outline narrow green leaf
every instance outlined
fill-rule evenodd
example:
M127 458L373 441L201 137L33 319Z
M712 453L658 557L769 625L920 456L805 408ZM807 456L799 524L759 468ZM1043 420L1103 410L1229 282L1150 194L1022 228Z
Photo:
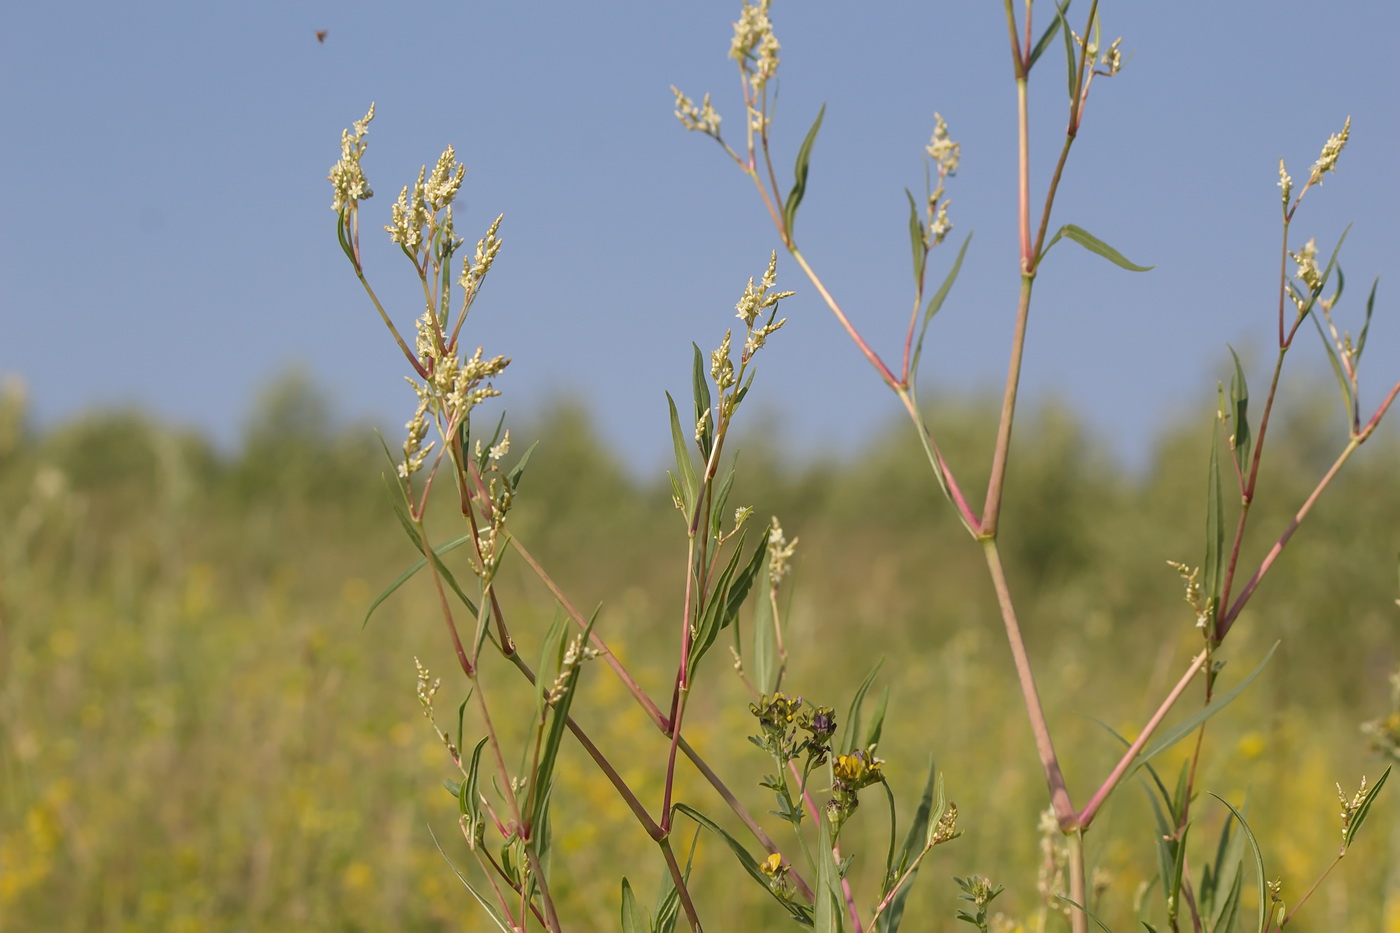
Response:
M1203 571L1205 590L1215 607L1215 618L1221 617L1226 608L1219 605L1222 593L1225 557L1225 521L1223 513L1223 495L1219 454L1219 428L1213 425L1207 480L1206 548Z
M909 202L910 210L909 229L913 258L914 283L917 288L923 279L924 268L928 253L925 238L925 233L918 207L911 192L906 187L905 192Z
M1068 78L1068 92L1069 100L1073 103L1078 96L1078 66L1077 49L1070 26L1065 16L1065 11L1057 9L1056 16L1062 27L1061 32L1063 39L1066 55Z
M1353 414L1354 398L1349 378L1345 371L1344 366L1337 349L1323 325L1321 319L1318 315L1312 315L1312 320L1322 343L1338 386L1346 417L1350 423Z
M1345 834L1343 849L1344 851L1350 847L1368 815L1373 802L1386 781L1391 771L1391 766L1388 766L1380 779L1367 791L1355 812Z
M1355 345L1355 363L1359 365L1360 359L1364 350L1371 321L1379 278L1377 277L1374 281L1367 299L1364 322Z
M1028 61L1027 72L1029 72L1061 27L1064 16L1070 5L1070 0L1066 0L1062 5L1058 4L1058 15L1051 24L1043 33L1033 48Z
M529 446L513 468L507 474L507 479L512 491L517 491L531 456L540 443L536 441Z
M890 894L889 886L894 884L929 843L928 837L931 826L935 826L946 804L942 791L942 778L937 773L935 764L931 758L929 772L915 814L907 831L897 860L888 860L886 867L886 887L882 892L882 896ZM896 933L902 921L906 901L918 868L894 895L889 906L879 919L879 933ZM941 802L936 816L934 812L935 785Z
M700 424L700 420L711 407L711 396L708 384L708 378L702 353L697 344L692 343L694 350L692 380L695 424ZM714 421L712 417L705 419L699 442L702 460L708 460L712 449Z
M721 621L721 629L728 627L737 617L743 604L752 588L753 583L763 568L767 566L767 553L768 537L765 533L755 548L748 562L739 572L727 589L724 615ZM742 551L743 538L746 533L742 532L736 546L736 555Z
M1217 695L1213 701L1190 716L1182 722L1168 729L1139 754L1128 774L1132 773L1152 758L1192 733L1200 724L1216 714L1234 700L1267 666L1280 642L1275 642L1255 669L1230 690Z
M710 533L712 538L717 537L720 532L726 513L726 508L728 499L736 473L738 454L736 451L735 456L714 494L710 522Z
M1083 913L1101 929L1108 933L1112 933L1112 930L1090 911L1086 907L1071 899L1062 895L1057 895L1058 899L1070 905Z
M1300 318L1308 315L1313 309L1321 293L1326 290L1326 286L1330 279L1333 269L1337 267L1337 260L1341 248L1351 229L1349 224L1345 229L1334 248L1327 264L1321 274L1322 285L1317 295L1312 295L1299 313Z
M673 809L694 820L698 824L721 838L734 855L746 873L791 914L795 908L783 902L769 886L769 878L763 873L759 864L743 845L719 825L699 811L683 803L675 803ZM830 846L826 850L830 862ZM793 919L798 919L796 914Z
M814 856L816 863L817 876L814 894L816 901L814 926L817 933L840 933L843 929L842 895L839 874L833 858L834 843L828 814L823 807L819 822L818 839Z
M784 226L790 242L794 236L793 231L796 213L805 194L807 182L811 152L824 117L825 104L823 104L818 115L799 150L795 167L795 182L783 208Z
M693 515L697 498L698 486L688 448L686 434L682 432L676 406L672 397L666 392L677 471L675 476L678 483L687 518Z
M882 693L866 733L862 748L877 744L881 736L890 693L890 689L887 685Z
M362 622L362 630L379 606L428 563L425 556L414 563L402 573L372 601ZM435 557L438 569L445 580L474 616L478 613L477 605L462 591L455 578L441 561ZM405 531L417 550L422 554L424 550L420 537L405 513L401 512L396 504L396 512ZM438 557L472 540L473 536L468 532L433 549Z
M1261 850L1255 837L1241 813L1220 795L1211 794L1228 808L1239 823L1252 851L1257 872L1258 933L1266 933L1269 898L1267 892L1265 871Z
M744 535L742 531L735 549L724 569L716 579L707 601L701 610L690 655L688 675L693 677L700 661L713 645L719 633L725 625L728 592L740 562Z
M1144 266L1133 263L1112 247L1078 226L1070 224L1060 228L1041 254L1041 260L1057 242L1064 238L1079 244L1086 249L1105 258L1124 269L1141 272L1150 270L1156 266Z
M495 447L500 441L504 427L506 412L502 411L491 437L487 443L483 444L479 452L473 452L473 448L467 442L467 438L463 437L463 451L474 457L478 471L482 474L486 472L491 448ZM464 421L461 426L465 429L468 422Z
M854 747L853 743L858 742L862 734L861 727L862 708L866 694L883 663L881 658L866 676L857 689L853 697L845 724L838 724L838 730L834 747L840 750Z
M481 796L479 792L480 758L483 750L490 736L481 739L475 746L469 759L466 777L458 787L459 812L467 819L464 829L470 839L475 839L479 830L484 824L481 809Z
M1229 346L1234 364L1234 374L1231 380L1230 393L1232 408L1232 443L1235 459L1240 468L1241 473L1247 477L1252 441L1248 417L1249 392L1243 368L1237 353Z
M437 849L459 880L483 909L488 913L503 933L514 933L516 927L507 920L496 905L481 894L461 872L442 848L435 835L429 826L429 832Z
M645 910L638 902L627 879L624 875L622 882L621 905L621 928L624 933L651 933L652 929L650 918L646 916Z
M1242 896L1243 878L1240 870L1243 864L1245 837L1243 833L1231 833L1232 821L1226 821L1222 828L1217 846L1210 887L1203 884L1201 895L1202 907L1209 912L1211 921L1207 929L1223 931L1234 929Z
M769 566L766 561L757 582L759 594L752 621L752 645L748 666L756 688L762 695L770 694L778 688L774 685L776 649L776 623L772 603L768 596L771 585Z
M912 355L909 380L912 386L915 382L924 339L929 324L935 314L939 311L960 271L962 263L973 234L969 233L959 250L955 260L940 287L930 300L924 312L917 341Z
M466 708L476 684L474 682L469 688L466 695L459 705L458 712L458 719L456 741L455 745L458 750L462 749L463 744L465 713Z
M555 702L550 712L549 726L531 790L531 799L535 802L531 815L532 825L541 826L547 818L546 809L553 783L554 770L567 724L570 708L577 693L583 665L578 662L565 677L563 693ZM580 637L585 645L599 616L600 609L594 611ZM562 658L567 646L562 640L558 649ZM558 670L559 662L555 662L555 669Z

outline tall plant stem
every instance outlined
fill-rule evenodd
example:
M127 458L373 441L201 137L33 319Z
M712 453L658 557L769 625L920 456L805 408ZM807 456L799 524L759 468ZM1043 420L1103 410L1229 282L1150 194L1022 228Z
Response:
M699 932L702 928L698 914L684 882L685 876L676 858L668 837L664 837L658 840L658 844L664 856L670 874L677 891L680 895L683 908L686 913L688 922L692 930Z
M667 721L654 702L611 651L601 637L595 631L590 633L590 641L655 725L665 733L668 728ZM573 606L561 589L517 537L511 536L511 544L550 591L561 606L580 628L588 629L588 619Z
M1251 595L1275 562L1292 536L1297 530L1323 492L1364 439L1360 434L1352 438L1297 512L1228 610L1220 619L1216 631L1217 639L1223 639L1233 625Z
M1088 911L1090 907L1087 899L1086 866L1084 856L1083 828L1077 827L1066 834L1069 861L1067 868L1070 888L1069 898L1081 907L1079 909L1071 908L1070 920L1073 933L1088 933Z
M901 382L858 332L802 254L795 245L790 247L790 253L798 263L848 335L860 351L877 371L889 387L897 391L902 387Z
M1192 661L1187 670L1171 692L1144 726L1140 734L1123 755L1113 770L1079 814L1076 822L1081 828L1087 829L1100 809L1117 786L1167 714L1208 659L1209 653L1203 649Z
M994 540L998 527L1021 369L1034 276L1032 272L1022 274L1020 296L1003 401L987 494L980 526L980 533L986 540Z
M1074 826L1076 814L1059 764L1033 675L1010 593L996 540L992 538L983 538L984 552L999 604L1031 728L1050 792L1052 805L1060 826L1066 829Z

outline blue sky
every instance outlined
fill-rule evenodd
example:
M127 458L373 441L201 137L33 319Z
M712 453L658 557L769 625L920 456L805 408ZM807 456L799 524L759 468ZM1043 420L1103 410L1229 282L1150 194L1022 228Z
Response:
M672 115L671 83L697 98L710 90L732 136L743 125L735 71L726 54L738 2L486 3L232 2L9 4L0 33L0 211L0 372L23 376L41 425L95 406L136 404L232 443L260 386L291 365L306 365L349 417L364 415L397 429L413 408L400 359L335 245L327 175L343 129L377 101L365 165L377 193L365 216L384 223L396 192L451 142L468 169L456 225L471 241L501 212L505 247L473 316L471 341L515 359L501 386L515 416L562 392L589 398L606 436L642 471L660 464L669 445L663 390L686 394L692 339L708 352L733 322L733 303L778 242L749 184L709 140L683 131ZM1354 222L1343 258L1353 323L1372 276L1392 271L1400 214L1400 115L1393 47L1400 7L1388 2L1161 3L1103 2L1105 35L1124 36L1125 72L1096 86L1054 220L1083 226L1156 271L1134 276L1066 244L1052 252L1039 283L1024 384L1032 397L1060 396L1139 462L1160 419L1209 402L1230 342L1244 354L1259 392L1275 323L1279 156L1298 180L1349 113L1353 135L1336 174L1304 201L1290 245L1315 236L1324 252ZM828 108L798 229L803 248L875 347L895 359L911 296L904 188L922 186L921 152L939 110L962 145L962 168L949 187L956 230L932 269L936 282L963 233L977 231L964 270L925 347L926 404L951 386L997 390L1003 378L1017 286L1014 220L1014 93L1000 4L777 2L772 12L783 51L776 136L782 171L821 103ZM792 262L780 257L779 284L799 292L784 308L790 323L766 348L753 398L784 419L783 437L800 448L853 451L897 410ZM1034 192L1043 192L1065 117L1063 66L1048 54L1032 84ZM1370 407L1400 374L1395 282L1383 278L1362 381ZM370 275L407 323L415 314L408 264L383 242L369 253ZM1315 339L1305 340L1299 368L1323 366Z

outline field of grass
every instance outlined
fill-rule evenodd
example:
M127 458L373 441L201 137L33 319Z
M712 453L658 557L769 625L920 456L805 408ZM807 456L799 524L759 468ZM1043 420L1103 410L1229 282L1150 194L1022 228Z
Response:
M221 455L204 439L133 414L99 414L40 433L28 428L19 395L7 394L0 435L0 930L484 930L487 923L436 846L466 870L455 800L440 785L454 771L416 699L414 656L443 679L438 718L450 721L466 690L425 581L403 588L362 628L368 604L414 557L384 497L382 452L368 427L328 428L327 405L295 380L270 391L239 451ZM744 467L732 499L777 516L799 541L789 625L790 691L844 711L852 686L883 658L877 686L892 691L881 753L903 804L916 800L931 755L945 775L966 835L932 853L915 885L910 916L954 919L957 876L981 873L1008 887L997 903L1012 928L1037 929L1038 817L1047 800L985 571L902 430L859 455L798 464L757 437L741 443ZM1226 681L1252 668L1276 640L1282 643L1265 673L1209 727L1199 786L1247 809L1269 872L1293 903L1334 856L1340 840L1335 781L1348 790L1386 766L1357 727L1391 710L1388 677L1398 661L1395 555L1400 543L1399 451L1391 431L1372 442L1321 504L1226 646ZM1135 730L1200 641L1169 559L1199 563L1208 423L1168 430L1141 476L1124 471L1064 412L1046 405L1020 422L1003 539L1051 723L1079 793L1117 757L1104 726ZM663 695L674 669L670 633L685 563L685 536L663 475L637 481L597 441L585 411L563 407L515 428L516 443L540 440L511 525L581 607L602 606L599 629L648 689ZM566 745L554 802L555 892L570 929L615 929L622 873L649 899L659 880L650 843L575 746ZM1302 929L1400 930L1400 824L1393 798L1383 793L1366 832L1302 915ZM745 738L754 731L747 695L721 662L705 670L685 731L756 814L772 801L756 783L769 763ZM1127 785L1087 838L1090 863L1104 869L1100 914L1118 929L1131 928L1134 900L1154 870L1147 794ZM602 664L587 666L574 712L650 803L661 793L653 763L666 746ZM1331 460L1325 415L1306 406L1275 438L1256 527L1279 529ZM778 929L784 916L756 885L737 886L731 854L707 837L695 855L696 899L712 929ZM556 611L548 594L509 558L496 583L522 641L542 635ZM984 403L969 398L942 406L940 436L953 463L980 463L991 443ZM881 854L887 815L877 801L855 815L842 848ZM681 777L679 798L718 818L725 808L690 772ZM1227 811L1208 796L1197 803L1197 839L1214 839ZM1189 741L1158 763L1171 781ZM858 886L877 867L856 861L850 876Z

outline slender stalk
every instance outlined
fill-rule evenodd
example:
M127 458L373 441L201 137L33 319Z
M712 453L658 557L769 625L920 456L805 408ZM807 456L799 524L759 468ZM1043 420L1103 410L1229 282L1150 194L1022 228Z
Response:
M793 245L790 249L790 253L799 264L847 334L889 387L896 390L902 388L900 381L854 327L800 251Z
M1287 925L1298 911L1311 897L1322 883L1340 863L1345 854L1344 852L1336 857L1319 876L1308 890L1296 904L1287 913L1282 922L1278 925L1279 929Z
M994 540L998 527L1020 376L1034 275L1034 271L1022 273L1020 295L996 444L983 514L979 525L981 537L988 540Z
M780 852L779 848L771 839L742 804L727 787L722 780L682 735L679 741L680 749L710 784L755 838L770 854ZM794 872L791 876L798 887L809 900L813 899L812 891L801 877Z
M691 929L697 933L703 928L685 882L685 876L677 861L668 837L663 837L657 840L665 860L674 885L677 891Z
M1202 668L1208 659L1208 652L1202 649L1192 661L1185 673L1145 725L1137 739L1132 743L1109 775L1077 816L1076 823L1082 829L1088 829L1097 813L1121 780L1167 714L1184 692L1191 681Z
M601 637L595 631L590 633L590 643L599 651L600 655L659 729L664 732L668 731L668 722L654 702L611 651ZM580 628L587 628L589 620L577 610L560 588L518 538L512 536L511 544L555 598L564 610Z
M1288 541L1300 526L1324 490L1365 438L1358 436L1351 439L1292 519L1227 612L1222 616L1217 624L1217 638L1222 639L1232 627L1248 599L1282 552Z
M545 918L548 929L555 933L563 933L550 891L546 874L539 861L538 854L533 844L527 842L525 848L535 882L538 886L539 891L544 904ZM522 898L526 895L523 889ZM527 891L527 886L521 885Z
M1076 815L1056 754L1010 595L998 548L994 538L983 538L984 552L996 592L1026 709L1051 796L1051 801L1060 827L1067 829L1075 825Z
M1071 909L1070 917L1072 933L1088 933L1089 925L1086 874L1086 866L1084 856L1083 827L1070 830L1066 835L1069 860L1067 870L1069 876L1070 898L1083 909Z

